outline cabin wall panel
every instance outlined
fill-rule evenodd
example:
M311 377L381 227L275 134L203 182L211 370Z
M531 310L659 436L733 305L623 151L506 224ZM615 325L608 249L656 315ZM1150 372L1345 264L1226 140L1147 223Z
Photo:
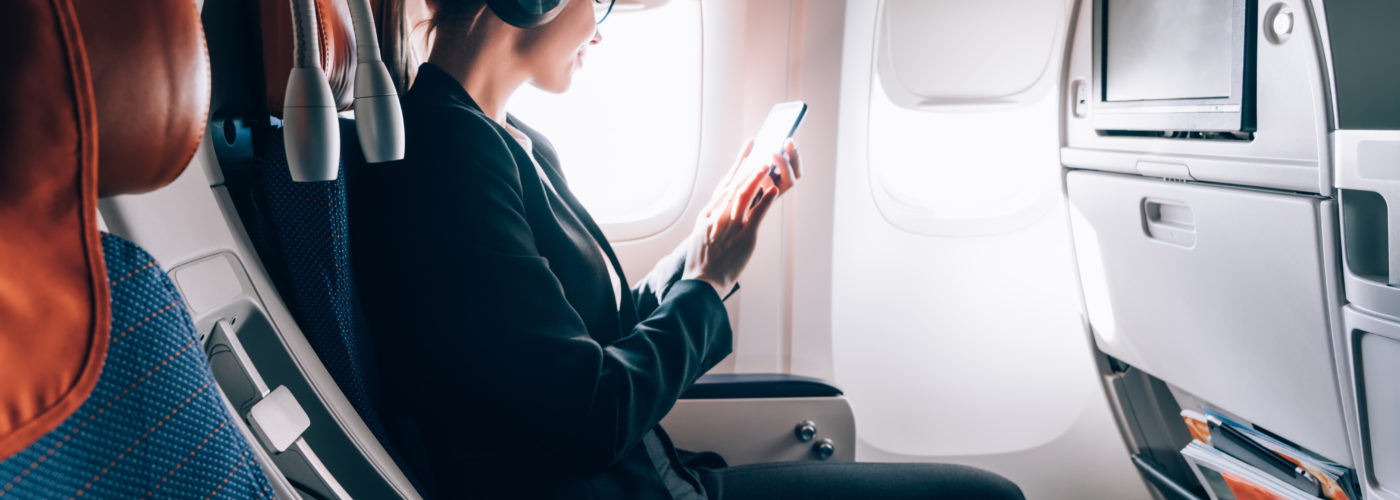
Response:
M949 462L979 466L1003 475L1020 485L1029 498L1148 498L1147 490L1134 471L1096 373L1087 334L1078 313L1080 309L1065 210L1059 194L1058 162L1052 149L1038 164L1025 165L1029 172L1045 172L1039 187L1053 200L1043 215L1025 226L999 234L928 235L911 232L884 218L874 199L868 139L878 2L849 2L846 9L833 226L831 305L833 368L836 382L846 390L856 416L859 461ZM930 135L922 145L931 149L959 143L957 135ZM1000 147L1022 147L1021 138L1007 136Z

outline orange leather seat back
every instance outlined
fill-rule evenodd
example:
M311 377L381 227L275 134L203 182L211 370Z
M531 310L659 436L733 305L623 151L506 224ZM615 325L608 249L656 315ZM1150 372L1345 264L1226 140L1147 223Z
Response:
M202 136L209 105L209 68L198 14L191 0L116 2L101 0L10 0L0 3L0 42L12 48L6 75L0 83L0 148L8 157L0 166L0 339L0 458L9 456L53 429L84 402L101 372L109 342L110 296L96 220L98 196L143 192L169 183L186 167Z

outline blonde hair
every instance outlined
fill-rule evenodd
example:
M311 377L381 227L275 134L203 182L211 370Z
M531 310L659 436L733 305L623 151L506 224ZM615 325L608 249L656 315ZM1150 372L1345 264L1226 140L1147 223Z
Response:
M437 29L442 26L456 26L468 18L467 32L472 31L488 8L486 0L384 0L379 7L383 22L379 27L381 31L381 56L387 65L399 95L407 92L415 78L419 65L427 59L436 37Z
M425 34L426 46L430 48L435 40L437 30L444 26L461 26L465 20L466 33L472 32L489 8L485 0L424 0L430 12L430 17L425 21L428 30Z

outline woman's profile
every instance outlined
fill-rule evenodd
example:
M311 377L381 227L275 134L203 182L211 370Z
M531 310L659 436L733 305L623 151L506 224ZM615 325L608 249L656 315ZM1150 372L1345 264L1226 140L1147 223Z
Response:
M550 142L505 111L512 93L527 83L551 92L565 92L589 47L603 41L599 26L612 1L564 0L544 23L527 29L483 0L430 0L433 47L403 100L407 154L402 162L368 166L349 171L351 242L357 263L356 274L377 360L377 405L391 444L420 488L429 497L664 498L768 498L792 496L891 498L1021 498L1015 486L994 474L966 467L934 464L786 463L726 467L713 456L676 450L658 423L694 381L731 352L732 333L722 299L733 290L753 251L757 231L773 204L802 174L794 144L771 159L775 176L766 168L741 169L747 146L697 219L692 234L632 287L601 230L571 191ZM680 159L656 158L657 169Z

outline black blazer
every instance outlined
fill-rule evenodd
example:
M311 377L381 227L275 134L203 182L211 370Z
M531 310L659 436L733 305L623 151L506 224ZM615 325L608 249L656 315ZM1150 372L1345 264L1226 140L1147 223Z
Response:
M541 135L510 119L534 141L534 152L527 152L503 128L482 113L457 80L432 64L424 64L402 102L407 140L405 161L356 167L348 173L350 236L356 276L377 359L379 376L377 409L385 421L390 442L421 486L434 497L503 497L668 498L678 493L704 492L692 473L679 464L675 450L657 424L694 380L731 352L732 335L721 299L709 283L680 279L684 254L668 256L631 291L623 286L620 309L615 303L606 265L627 282L606 238L569 190L551 145ZM532 153L558 192L544 184L530 158Z

